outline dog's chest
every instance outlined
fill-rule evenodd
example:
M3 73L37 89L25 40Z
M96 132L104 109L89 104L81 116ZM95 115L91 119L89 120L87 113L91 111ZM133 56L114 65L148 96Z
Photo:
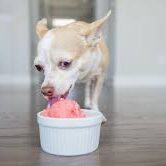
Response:
M98 51L94 51L96 52L92 52L90 56L90 58L89 58L84 71L81 73L80 74L80 79L81 81L85 81L91 79L95 76L100 74L101 72L101 68L99 67L102 59L102 56L100 52Z

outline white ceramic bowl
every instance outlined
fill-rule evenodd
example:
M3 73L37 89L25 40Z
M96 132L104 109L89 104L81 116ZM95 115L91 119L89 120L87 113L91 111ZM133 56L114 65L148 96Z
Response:
M55 118L45 117L39 114L41 113L40 111L37 115L37 120L39 125L40 139L41 146L44 151L55 155L72 156L86 154L92 152L98 148L100 135L100 129L103 117L102 113L96 111L83 109L82 111L84 111L87 117L83 118Z

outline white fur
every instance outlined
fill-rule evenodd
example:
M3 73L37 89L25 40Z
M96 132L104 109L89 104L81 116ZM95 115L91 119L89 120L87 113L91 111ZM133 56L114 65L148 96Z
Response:
M90 79L96 75L102 74L101 73L101 69L98 67L100 62L101 62L101 58L102 58L100 53L97 51L91 52L89 51L88 50L82 58L80 58L81 63L80 61L81 68L80 73L79 80L85 81Z
M43 65L45 78L43 82L42 87L49 85L53 86L55 90L54 94L55 96L59 95L63 95L69 88L70 86L74 87L75 82L79 79L80 80L85 80L90 79L95 75L101 74L100 73L100 68L98 68L99 64L101 60L101 54L97 51L92 52L88 51L83 55L75 62L72 62L72 64L70 68L65 70L62 70L58 68L58 62L61 61L65 61L63 60L70 61L72 58L72 52L68 52L63 50L58 49L50 50L52 49L47 49L45 48L50 47L50 40L48 39L49 35L48 35L42 39L44 40L40 42L38 48L38 55L35 59L34 64L38 64L42 66Z
M58 49L53 50L49 49L45 49L51 45L48 44L52 43L47 39L49 38L44 38L45 41L40 42L38 48L38 55L35 59L34 64L43 66L44 70L44 74L45 76L44 80L42 84L42 87L49 85L53 86L55 90L54 95L55 96L62 95L66 93L70 87L71 85L73 89L75 83L78 78L79 73L78 72L78 68L72 65L69 69L63 70L59 69L58 64L58 62L66 60L70 60L71 58L72 53L70 52L68 52Z

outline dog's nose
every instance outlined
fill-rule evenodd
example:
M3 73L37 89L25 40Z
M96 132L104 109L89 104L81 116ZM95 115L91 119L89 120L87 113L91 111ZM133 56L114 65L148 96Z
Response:
M49 86L45 86L41 88L41 91L44 96L52 97L54 93L54 87Z

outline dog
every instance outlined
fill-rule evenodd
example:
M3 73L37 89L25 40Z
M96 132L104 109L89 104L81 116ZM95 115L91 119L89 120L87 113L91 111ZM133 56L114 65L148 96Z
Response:
M78 21L68 24L64 26L50 29L48 29L47 24L47 20L43 19L38 22L36 26L36 32L39 38L39 41L37 49L37 55L34 61L34 65L38 71L43 72L45 77L41 87L41 92L48 101L57 99L61 98L66 98L74 86L77 81L83 81L86 83L85 88L85 108L90 108L99 111L98 102L100 94L102 89L104 78L105 72L108 65L109 60L109 56L108 49L106 45L102 35L101 30L104 24L111 14L111 9L105 17L91 23L81 22L83 21ZM106 121L105 116L103 121Z

